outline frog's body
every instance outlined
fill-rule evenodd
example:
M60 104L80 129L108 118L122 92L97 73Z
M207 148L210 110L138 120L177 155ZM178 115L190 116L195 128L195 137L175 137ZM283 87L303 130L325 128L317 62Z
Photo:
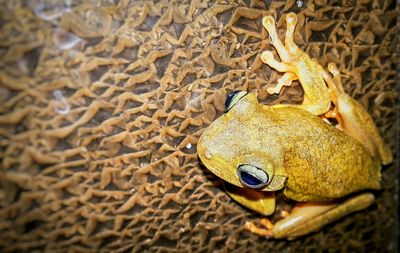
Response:
M311 59L293 43L293 34L296 21L296 14L290 13L287 17L288 28L285 39L286 46L277 38L273 17L265 17L262 22L271 36L272 42L283 62L276 62L270 52L265 52L260 56L264 62L284 74L274 89L269 89L270 93L278 92L282 86L290 85L293 80L299 79L305 93L303 105L277 105L271 106L259 104L255 96L242 91L228 96L226 103L226 113L210 125L203 133L197 145L198 154L204 165L216 175L232 185L226 188L231 197L242 204L264 215L271 215L275 209L274 191L282 190L285 196L299 202L290 214L273 225L266 219L261 221L268 229L262 229L249 222L244 225L248 230L268 237L283 238L294 238L316 230L327 224L348 214L365 208L375 201L371 193L362 192L368 189L379 189L381 164L390 164L394 158L384 143L370 115L360 104L345 93L336 67L331 64L329 70L333 78L315 61ZM339 124L335 127L324 121L323 117L335 117ZM335 106L334 110L330 110L331 99Z
M284 189L284 193L287 197L299 201L318 201L338 198L353 192L365 189L379 189L380 163L378 159L373 159L359 142L308 112L298 108L290 107L274 108L270 106L259 104L254 94L246 94L230 111L219 118L203 133L198 145L198 153L205 166L215 174L232 184L238 186L242 186L236 175L236 169L239 165L251 163L260 168L271 168L270 177L283 176L287 179ZM266 187L263 189L269 191L278 190ZM206 159L206 155L211 159Z

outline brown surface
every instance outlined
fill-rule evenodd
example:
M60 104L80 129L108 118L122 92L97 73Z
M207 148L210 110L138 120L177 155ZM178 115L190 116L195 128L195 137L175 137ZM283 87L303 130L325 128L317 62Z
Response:
M245 89L258 93L260 99L267 103L301 102L301 89L298 84L286 89L278 96L267 96L266 87L275 84L279 74L260 62L259 53L269 46L266 30L261 28L261 16L271 14L279 19L278 28L281 33L285 31L284 14L290 11L299 12L295 41L313 57L318 58L324 67L331 60L339 65L347 91L369 109L386 141L395 151L396 121L396 52L397 38L395 1L344 1L334 5L323 1L306 1L301 9L292 1L285 2L255 1L234 2L193 0L153 3L149 1L121 1L114 6L111 1L74 3L72 11L50 22L39 18L32 11L36 3L29 0L29 6L23 6L17 1L1 1L0 20L0 167L0 250L76 252L116 251L185 252L210 251L231 252L295 252L320 249L379 252L395 251L397 196L397 173L395 164L383 170L383 190L376 193L377 203L364 211L345 218L319 232L291 242L265 239L242 230L245 220L257 221L261 217L237 205L223 192L216 178L199 165L195 145L202 129L222 113L225 96L230 90ZM57 26L84 39L72 49L62 50L57 47L60 37L54 38ZM53 90L60 90L70 106L68 115L57 114L55 109L64 106L53 97Z

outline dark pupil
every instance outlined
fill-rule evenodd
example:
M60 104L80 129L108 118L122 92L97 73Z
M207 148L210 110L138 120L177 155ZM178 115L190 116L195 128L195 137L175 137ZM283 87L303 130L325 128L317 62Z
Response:
M232 92L227 96L224 107L225 107L225 111L227 111L231 102L233 98L239 91L234 91Z
M248 173L243 171L241 171L240 174L241 178L246 184L254 186L258 185L262 183L259 179Z

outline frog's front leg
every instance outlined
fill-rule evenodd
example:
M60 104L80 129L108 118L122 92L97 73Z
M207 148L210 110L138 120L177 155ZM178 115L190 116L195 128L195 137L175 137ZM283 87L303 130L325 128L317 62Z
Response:
M238 187L227 183L223 184L225 190L231 198L244 206L257 212L264 215L271 215L275 210L275 196L274 192L259 191L247 188Z
M283 86L290 86L292 82L292 81L297 80L297 76L292 73L288 72L286 72L278 81L277 85L275 87L271 87L267 89L267 92L270 94L274 94L274 93L278 94Z
M326 116L336 118L339 124L339 128L363 144L372 156L380 158L383 164L389 164L394 160L391 152L384 142L372 118L365 108L345 92L340 79L340 74L335 64L331 63L327 65L329 72L332 74L333 78L320 66L320 71L330 90L329 92L333 103L335 105L334 112Z
M266 237L281 238L293 239L306 234L316 231L325 225L341 218L351 213L364 209L374 202L374 196L370 193L364 193L348 199L341 203L337 202L315 203L307 202L309 203L298 203L296 206L288 216L280 220L274 224L265 219L261 220L262 225L266 227L265 229L256 227L252 222L246 222L245 229Z
M293 13L288 13L286 17L287 28L285 36L285 44L280 40L276 30L274 17L270 16L264 17L262 21L263 25L269 33L271 42L277 51L280 58L281 62L275 60L272 52L266 51L261 54L261 60L266 64L280 72L284 72L290 75L290 79L285 75L278 81L278 85L274 88L270 88L266 91L271 94L275 93L279 93L283 86L289 86L293 80L298 79L302 86L304 91L304 99L302 105L277 105L274 107L293 106L306 110L316 115L321 115L329 110L331 103L326 85L318 69L319 64L313 60L295 44L293 39L296 23L297 25L297 16Z

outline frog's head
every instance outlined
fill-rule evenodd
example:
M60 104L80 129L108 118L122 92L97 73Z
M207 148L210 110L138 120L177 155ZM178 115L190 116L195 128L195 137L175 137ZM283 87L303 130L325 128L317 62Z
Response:
M268 135L268 125L272 125L269 115L272 113L271 108L259 104L255 95L244 91L235 91L228 95L225 104L225 113L208 127L203 133L199 140L197 147L199 157L205 166L213 173L217 176L230 183L237 186L268 191L274 191L282 188L285 180L285 176L276 171L282 161L280 146L270 143L274 141L274 136Z

